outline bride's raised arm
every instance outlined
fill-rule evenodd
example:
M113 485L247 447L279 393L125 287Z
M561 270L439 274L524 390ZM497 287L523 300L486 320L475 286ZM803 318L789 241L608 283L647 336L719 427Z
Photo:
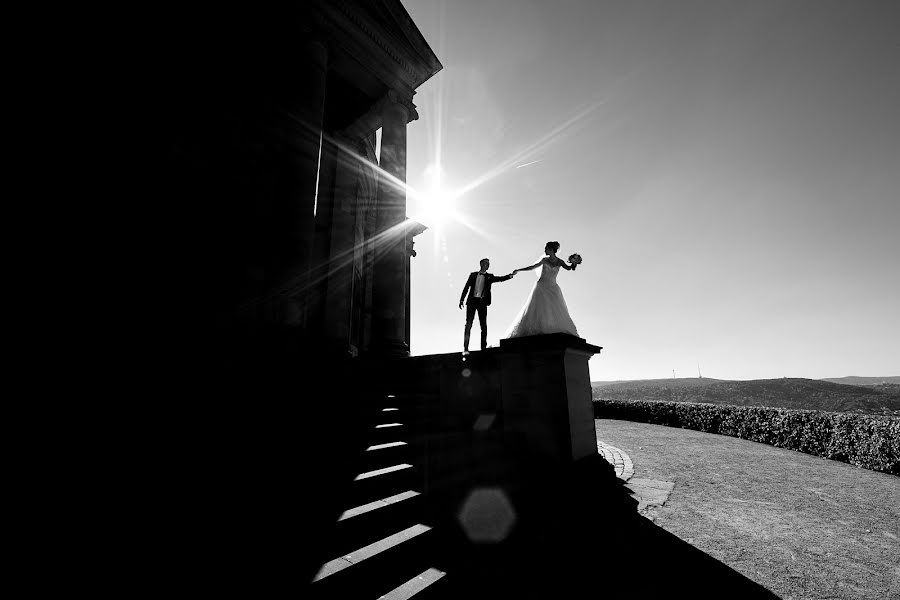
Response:
M532 270L540 266L544 263L546 259L544 258L543 258L533 265L517 269L514 270L513 273L516 273L520 271L525 271Z

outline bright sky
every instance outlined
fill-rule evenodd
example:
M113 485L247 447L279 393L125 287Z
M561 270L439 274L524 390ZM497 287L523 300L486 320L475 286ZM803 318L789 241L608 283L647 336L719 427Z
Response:
M536 262L549 239L561 242L560 257L579 252L585 261L575 272L561 271L558 279L581 337L605 350L590 361L592 380L695 377L699 366L704 376L728 379L791 377L887 376L900 374L900 24L898 0L656 1L404 0L404 4L445 68L420 88L414 99L421 117L409 126L407 181L415 190L465 190L455 201L456 219L409 195L408 212L432 227L416 239L417 257L412 259L412 352L416 355L461 351L464 316L457 303L467 276L486 255L496 275ZM495 285L489 316L489 343L495 346L528 296L538 270ZM471 347L478 347L477 318Z

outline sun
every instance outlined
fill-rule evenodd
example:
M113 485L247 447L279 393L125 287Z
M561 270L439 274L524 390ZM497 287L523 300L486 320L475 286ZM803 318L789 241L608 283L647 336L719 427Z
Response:
M411 197L413 208L414 218L429 227L437 228L459 219L458 208L458 194L451 191L441 185L443 171L430 165L425 174L427 182L424 190L413 190Z
M434 227L438 227L456 219L457 217L457 198L453 193L442 189L430 189L425 192L419 194L417 198L418 208L418 215L422 220L423 224Z

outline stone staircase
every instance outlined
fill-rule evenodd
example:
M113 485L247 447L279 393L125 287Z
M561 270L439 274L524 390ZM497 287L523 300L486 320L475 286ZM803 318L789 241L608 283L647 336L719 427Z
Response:
M340 514L329 535L323 563L308 588L308 596L316 599L371 598L430 600L456 598L504 597L513 583L522 579L514 574L527 555L534 528L525 526L543 507L533 483L542 463L521 436L504 424L499 393L499 366L495 353L486 351L462 363L456 354L405 361L393 371L376 362L354 378L360 382L355 411L356 425L349 425L359 448L342 460L338 470L345 474L346 485L335 492ZM510 527L497 533L506 520Z
M321 568L310 586L311 597L319 599L340 598L389 598L395 600L411 597L442 577L444 573L433 564L438 536L426 505L426 483L429 405L435 398L426 394L385 394L374 394L366 404L368 409L360 416L372 427L359 429L368 433L366 450L350 465L357 474L345 495L340 517L326 555L332 557Z

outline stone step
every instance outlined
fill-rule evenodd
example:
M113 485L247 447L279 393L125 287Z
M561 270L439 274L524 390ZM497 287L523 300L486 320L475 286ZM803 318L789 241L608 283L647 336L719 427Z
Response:
M365 440L370 446L401 441L409 442L415 434L414 428L409 424L398 421L389 417L378 421L365 435Z
M426 586L422 586L417 589L413 598L416 600L451 600L469 597L478 598L485 597L480 594L481 590L477 592L473 593L471 589L466 590L461 587L459 574L453 570L445 571L447 567L442 565L438 571L442 576L436 577ZM471 586L472 582L470 578L467 585ZM393 599L389 594L384 597ZM503 596L497 596L499 599Z
M329 561L322 567L310 586L311 596L317 600L336 599L376 598L389 593L408 582L431 566L429 559L432 549L434 534L429 526L417 523L375 542Z
M406 393L404 394L374 394L364 399L367 406L382 408L411 408L423 406L434 405L439 397L435 394L420 394Z
M400 422L408 424L424 424L430 422L433 410L429 407L425 406L381 406L367 410L362 410L351 416L355 421L359 428L364 429L368 427L387 422Z
M387 407L381 408L378 412L378 416L383 420L399 421L404 423L413 424L424 424L431 421L433 411L430 407L422 406L405 406L401 407Z
M393 393L386 393L378 396L378 400L384 400L390 402L397 402L402 404L428 402L429 401L435 401L439 397L438 394L423 392L397 392Z
M406 442L410 444L421 444L427 441L434 441L438 438L425 423L412 421L401 418L388 417L372 425L370 429L361 431L366 447L399 441Z
M371 503L408 490L420 491L420 476L415 466L409 463L401 463L372 471L362 472L356 476L350 486L348 495L344 505L345 510Z
M429 557L434 567L442 572L442 576L431 581L429 585L421 587L414 596L415 600L453 600L469 598L491 598L554 597L542 595L521 595L522 579L527 578L532 574L526 571L516 573L517 581L509 581L510 566L509 549L501 550L499 545L473 543L459 536L449 535L436 527L435 531L438 541ZM513 565L512 572L517 571ZM512 592L518 588L519 592Z
M354 464L361 473L403 463L415 464L419 458L420 446L403 441L394 441L380 444L373 444L365 449Z
M523 596L519 595L511 595L510 590L523 587L521 582L512 582L512 585L504 585L498 578L497 574L491 573L489 569L461 569L456 565L452 564L448 565L442 564L438 567L441 576L420 587L412 597L416 600L456 600L470 598L550 598L554 596L532 595Z
M390 592L384 595L379 597L379 600L408 600L414 597L418 600L424 591L442 580L446 573L438 568L430 567L424 571Z
M415 524L423 522L425 515L425 498L419 491L407 490L397 494L346 510L337 521L333 538L329 542L329 555L342 555L355 549L366 546L395 532Z
M358 472L369 471L402 463L407 463L419 468L435 465L442 465L442 471L454 464L462 468L463 474L473 469L494 468L498 460L490 454L472 452L473 439L470 435L459 439L449 439L445 436L418 432L405 432L398 426L394 435L377 435L373 443L355 455L347 458L349 467ZM500 461L508 462L507 458Z

